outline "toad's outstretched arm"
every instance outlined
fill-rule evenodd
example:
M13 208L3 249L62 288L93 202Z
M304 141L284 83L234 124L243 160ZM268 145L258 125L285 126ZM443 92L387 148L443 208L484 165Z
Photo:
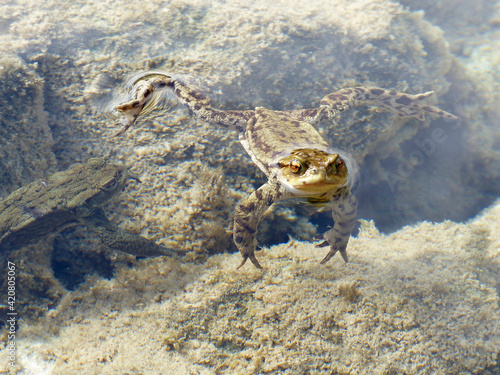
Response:
M255 250L257 245L255 235L259 223L263 215L272 204L280 200L288 198L289 194L281 185L268 182L262 186L237 205L235 213L233 232L233 239L243 258L241 263L238 268L242 267L249 258L256 268L262 268L255 256Z

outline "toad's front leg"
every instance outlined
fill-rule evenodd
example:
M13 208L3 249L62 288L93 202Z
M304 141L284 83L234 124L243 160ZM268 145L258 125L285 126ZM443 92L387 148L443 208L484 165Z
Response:
M325 241L316 246L319 247L330 246L330 251L320 263L323 264L330 260L338 251L346 263L348 262L348 258L346 249L350 236L356 222L357 208L357 201L356 199L347 186L338 194L332 197L333 207L332 214L334 221L334 227L323 234L321 238Z
M262 186L248 197L238 204L235 211L233 233L233 239L243 258L242 262L237 268L242 267L249 258L254 266L260 269L262 268L255 256L255 250L257 245L256 234L257 227L260 220L263 215L272 204L277 201L286 198L287 192L281 185L268 182Z

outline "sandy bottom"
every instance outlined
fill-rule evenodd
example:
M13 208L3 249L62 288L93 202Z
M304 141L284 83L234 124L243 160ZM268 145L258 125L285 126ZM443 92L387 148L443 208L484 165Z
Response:
M266 270L260 271L248 264L240 270L235 269L240 261L239 254L215 255L202 265L183 264L171 259L145 259L135 268L122 267L111 281L92 276L77 290L68 294L56 309L49 311L45 321L39 324L23 324L18 334L18 364L16 371L20 374L179 374L336 373L347 374L370 373L494 373L500 346L498 296L500 253L500 201L466 224L447 222L433 224L426 222L404 228L390 235L380 234L372 222L363 221L360 233L349 245L350 263L346 265L337 256L324 266L318 265L326 249L316 249L313 244L295 241L262 250L258 256ZM9 372L6 361L2 361L0 371Z

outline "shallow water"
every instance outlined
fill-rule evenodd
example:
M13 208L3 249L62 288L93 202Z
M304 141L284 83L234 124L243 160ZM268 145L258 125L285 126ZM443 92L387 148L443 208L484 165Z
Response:
M357 0L346 5L343 1L258 2L181 0L158 3L112 1L108 3L12 2L1 5L0 34L0 197L90 157L103 157L111 162L128 165L142 182L129 182L122 194L104 207L110 220L125 230L188 254L181 263L167 258L141 259L108 250L86 226L71 227L37 244L2 255L2 262L16 263L18 328L16 366L2 359L1 370L24 374L39 373L92 373L426 373L498 373L498 324L500 148L499 10L494 1L421 3ZM174 72L207 91L217 108L243 111L260 106L275 110L317 108L322 97L345 86L378 86L414 94L435 91L428 102L459 117L459 121L402 119L361 106L344 114L335 122L322 122L317 128L331 146L350 153L359 165L357 192L359 225L347 249L351 263L344 265L338 254L323 267L318 264L327 251L313 247L314 238L333 224L330 206L322 209L293 201L276 204L259 224L258 239L264 249L256 254L266 269L261 273L248 265L235 272L240 259L232 239L232 218L237 203L267 181L239 143L237 133L202 122L170 96L121 136L114 136L121 126L110 109L128 96L126 81L149 69Z

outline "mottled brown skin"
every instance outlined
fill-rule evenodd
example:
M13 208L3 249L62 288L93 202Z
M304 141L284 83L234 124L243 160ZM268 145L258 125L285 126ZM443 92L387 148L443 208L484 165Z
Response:
M93 230L108 247L135 255L142 256L172 255L171 251L149 240L122 230L108 220L102 208L105 203L120 193L131 176L128 172L127 168L111 164L100 158L93 158L84 163L75 165L65 171L59 172L43 180L39 180L22 187L0 201L0 251L8 251L17 249L37 242L44 237L52 233L56 233L69 226L80 223L86 225Z
M423 121L426 113L452 120L457 117L436 107L425 105L424 100L434 92L412 95L374 87L357 87L341 89L324 97L318 108L286 111L274 111L260 107L254 110L238 111L224 111L213 108L210 98L197 88L185 83L181 77L163 72L148 72L135 77L131 85L131 100L116 108L123 113L121 134L132 126L141 113L155 105L164 90L172 91L180 102L189 107L196 116L203 120L238 132L241 143L254 162L268 177L269 181L237 205L234 221L233 238L243 258L240 268L249 258L256 267L261 268L255 256L256 242L255 235L259 221L268 208L276 201L291 198L304 198L311 204L333 203L334 226L320 237L324 240L318 247L329 246L330 250L321 263L325 263L338 252L347 263L346 247L356 220L357 202L351 191L356 171L355 163L349 155L332 149L313 126L321 121L334 120L342 113L358 105L375 105L379 111L388 111L402 117L412 117Z

